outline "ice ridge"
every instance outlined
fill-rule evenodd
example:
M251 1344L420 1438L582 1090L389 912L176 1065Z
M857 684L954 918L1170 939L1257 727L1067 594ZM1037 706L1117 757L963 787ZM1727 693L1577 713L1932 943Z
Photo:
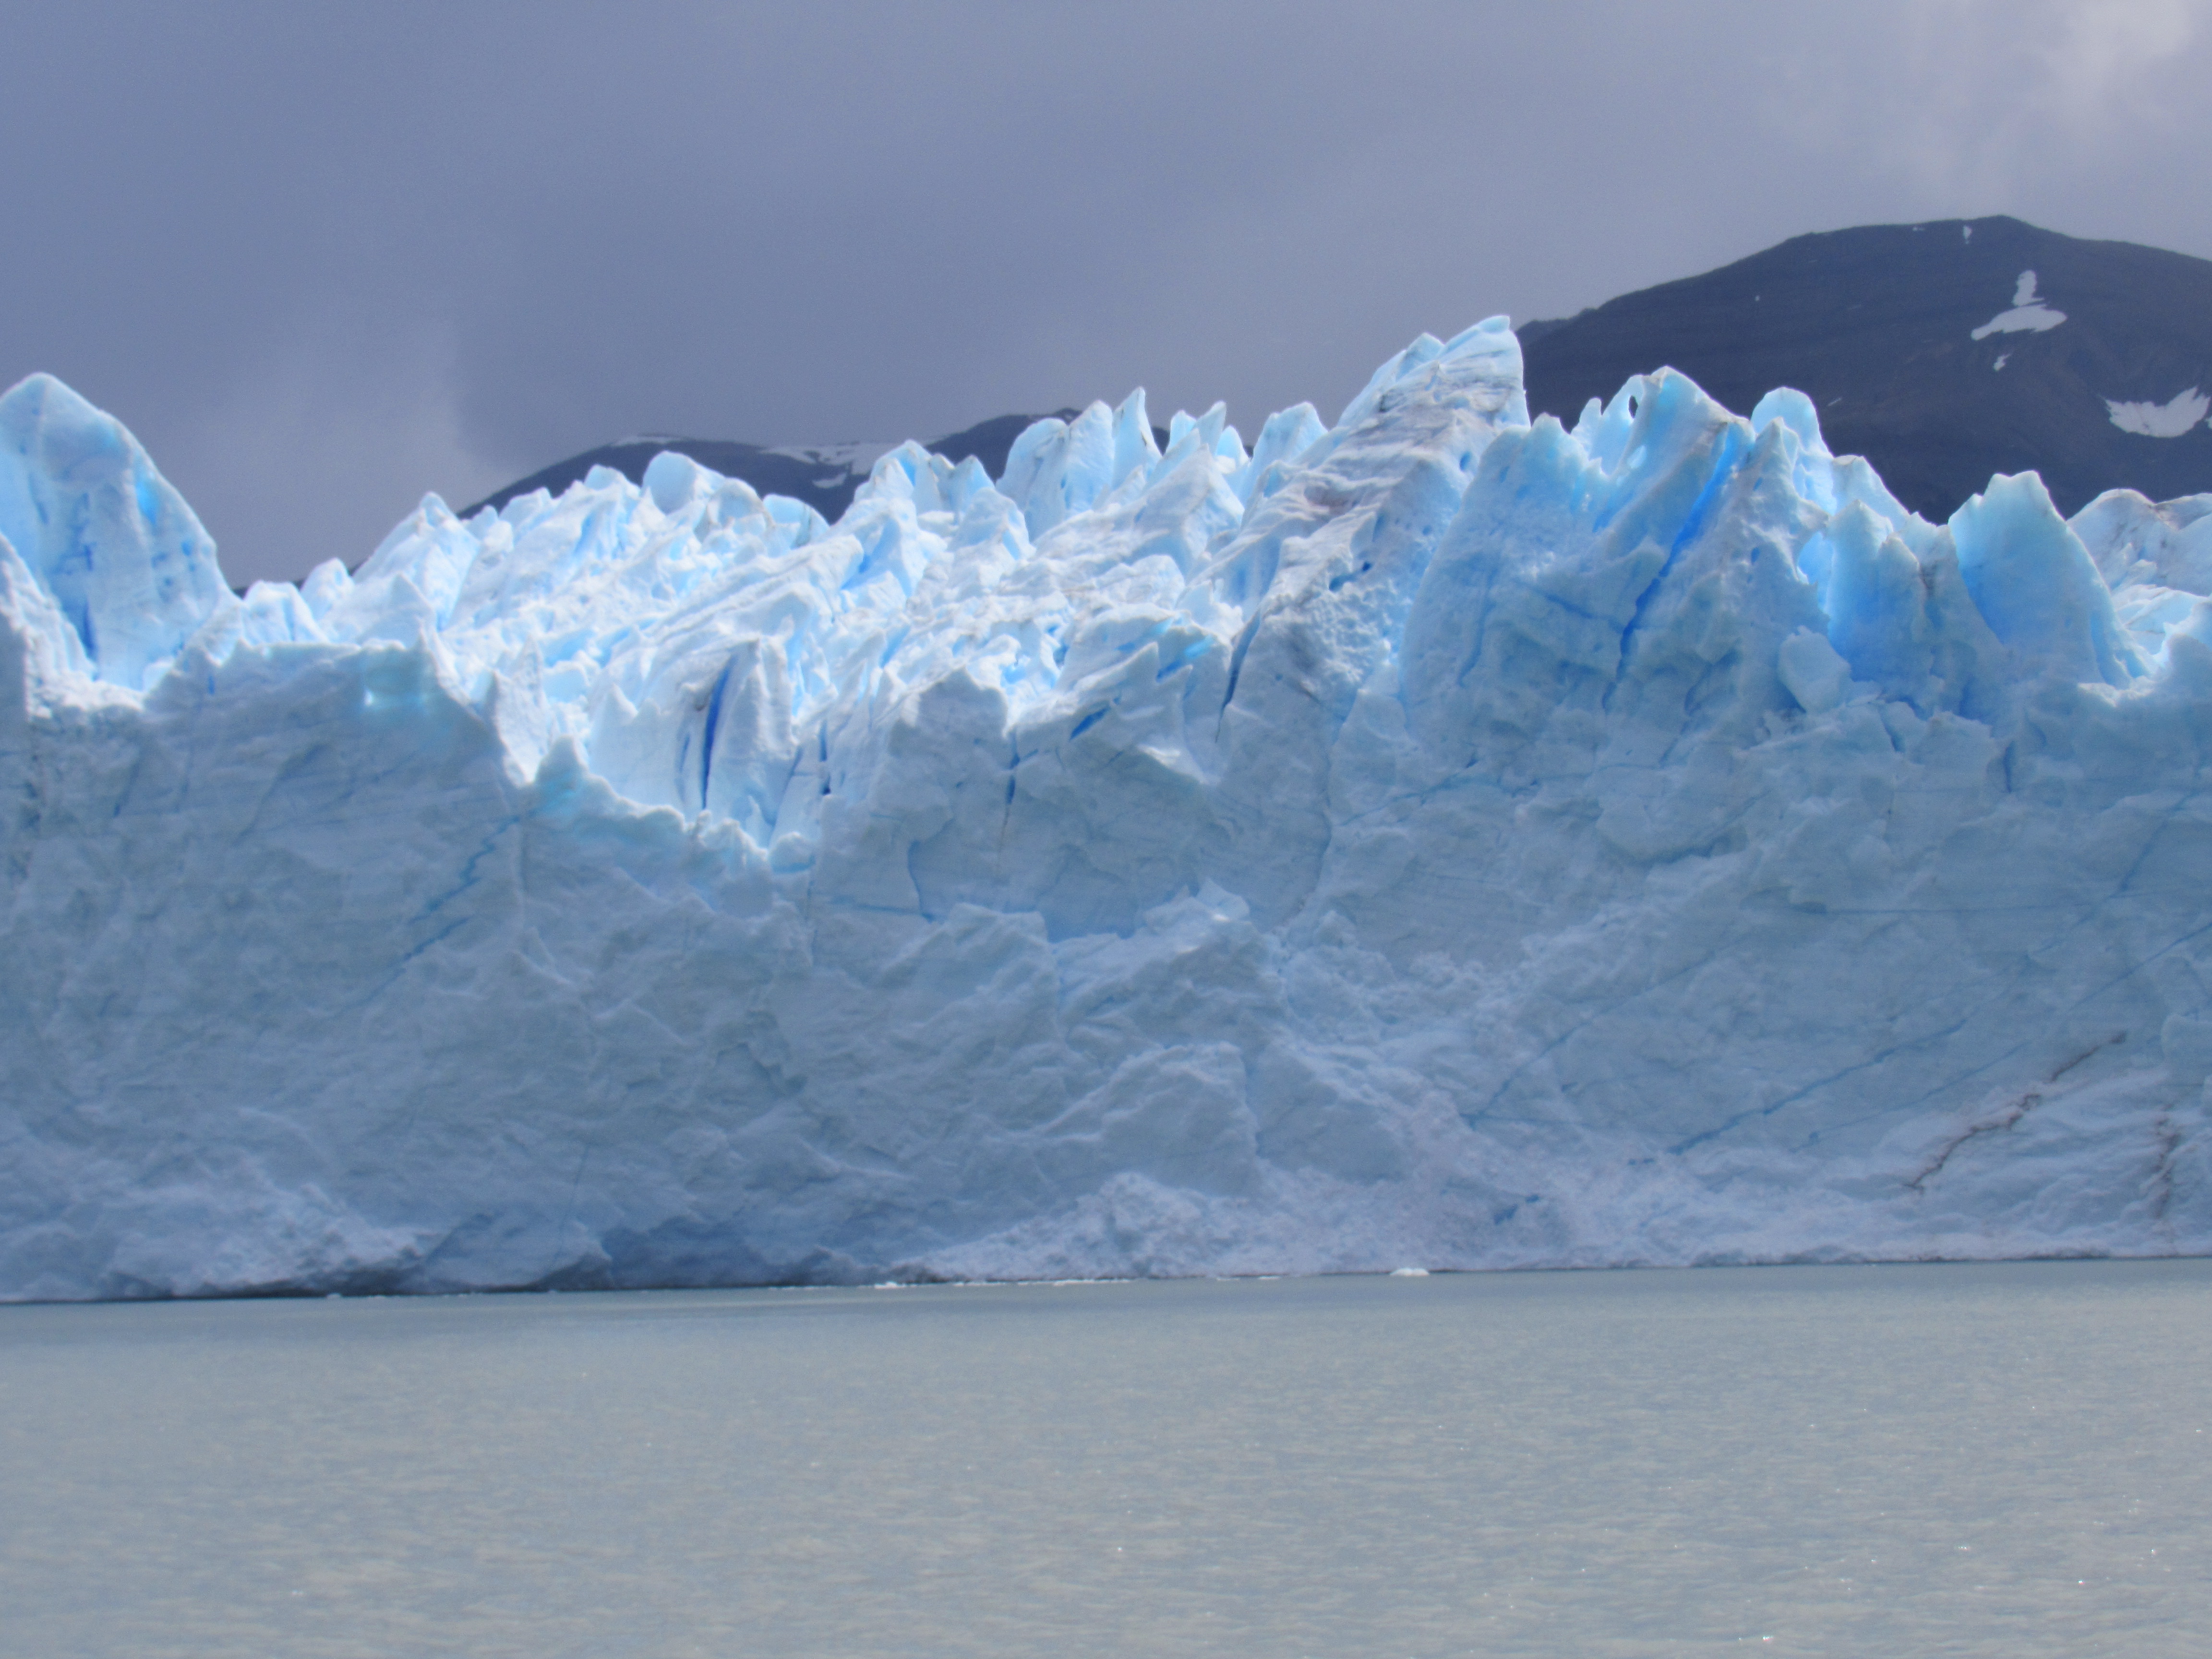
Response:
M1142 394L1029 428L997 479L905 444L882 457L839 522L665 453L637 487L611 471L461 522L432 495L362 564L231 594L204 531L122 427L43 375L0 397L0 1297L2201 1251L2212 1248L2205 1089L2212 1067L2212 496L2159 504L2119 491L2062 520L2034 475L1998 478L1941 526L1905 512L1863 461L1830 455L1808 399L1777 391L1741 419L1670 370L1637 378L1570 428L1526 415L1517 341L1498 319L1394 356L1332 426L1305 405L1268 418L1249 450L1218 405L1155 440Z

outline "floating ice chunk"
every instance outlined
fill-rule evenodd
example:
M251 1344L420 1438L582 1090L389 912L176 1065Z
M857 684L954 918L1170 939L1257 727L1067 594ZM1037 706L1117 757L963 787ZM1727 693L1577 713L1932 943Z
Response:
M2193 386L2176 395L2166 404L2106 400L2112 423L2125 432L2155 438L2178 438L2188 433L2212 414L2212 399Z
M2019 332L2044 332L2065 322L2067 314L2046 305L2037 295L2037 275L2032 269L2019 275L2012 307L1972 331L1971 337L1978 342L1993 334Z

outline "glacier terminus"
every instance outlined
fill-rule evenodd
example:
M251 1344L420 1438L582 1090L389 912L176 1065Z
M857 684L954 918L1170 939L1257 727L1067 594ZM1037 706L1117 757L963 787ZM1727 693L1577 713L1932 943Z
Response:
M1516 337L1498 318L1392 357L1332 427L1301 404L1243 440L1218 406L1156 441L1142 393L1026 431L998 479L908 445L885 454L838 522L665 453L638 486L611 471L462 521L431 496L364 562L234 595L199 521L120 424L44 375L0 398L0 1298L1341 1271L2212 1251L2212 501L2108 494L2063 520L2034 474L1997 477L1940 526L1904 510L1864 461L1831 455L1808 398L1778 390L1740 417L1669 370L1638 377L1573 426L1527 417Z

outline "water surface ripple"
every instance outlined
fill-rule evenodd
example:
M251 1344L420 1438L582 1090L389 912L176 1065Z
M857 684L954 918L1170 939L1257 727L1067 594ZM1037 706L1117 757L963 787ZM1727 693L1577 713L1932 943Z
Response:
M1775 1268L1304 1280L0 1308L0 1651L10 1656L1370 1655L1985 1655L2203 1654L2212 1632L2212 1261Z

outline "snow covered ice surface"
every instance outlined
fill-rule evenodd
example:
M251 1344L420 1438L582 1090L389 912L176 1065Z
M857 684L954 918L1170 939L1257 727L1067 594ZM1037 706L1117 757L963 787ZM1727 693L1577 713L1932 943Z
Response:
M1942 527L1905 513L1863 461L1830 457L1806 398L1780 391L1738 419L1672 372L1638 378L1572 429L1525 417L1517 342L1500 319L1394 357L1329 429L1304 405L1267 420L1249 454L1217 407L1156 447L1142 395L1028 431L998 481L906 445L887 454L838 525L665 453L637 488L610 471L461 524L432 497L363 564L232 597L199 524L122 428L44 376L0 399L0 1294L13 1297L1340 1270L2212 1249L2205 1085L2212 1069L2212 500L2105 495L2069 526L2032 475L1996 480Z

